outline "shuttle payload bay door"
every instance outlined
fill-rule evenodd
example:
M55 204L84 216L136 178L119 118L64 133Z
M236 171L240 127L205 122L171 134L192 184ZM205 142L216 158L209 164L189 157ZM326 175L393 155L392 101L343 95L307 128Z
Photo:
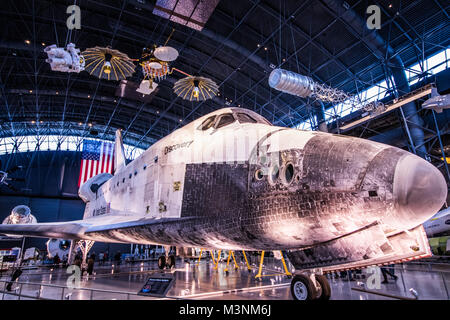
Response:
M181 216L181 209L183 197L184 183L186 164L169 165L168 164L159 166L158 183L158 189L159 197L157 203L158 216L162 217L177 218Z

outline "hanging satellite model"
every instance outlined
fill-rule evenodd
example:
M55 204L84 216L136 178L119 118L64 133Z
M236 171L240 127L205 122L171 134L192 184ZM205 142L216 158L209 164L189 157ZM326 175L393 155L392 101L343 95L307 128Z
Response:
M10 182L12 181L17 182L23 182L26 180L23 178L11 177L10 175L20 169L22 169L22 166L15 166L10 169L4 171L0 170L0 186L4 185L10 189L15 192L19 192L18 191ZM1 160L0 162L0 168L1 166Z
M37 219L31 214L31 211L29 207L25 205L17 205L19 206L14 207L9 216L8 216L3 220L2 224L32 224L37 223Z
M45 61L50 64L52 71L69 72L74 72L78 73L84 70L85 62L83 55L80 55L80 49L76 49L74 43L70 43L64 48L60 48L55 45L47 46L43 51L47 53L48 57Z
M142 54L141 59L139 59L139 64L142 68L143 73L144 77L139 90L143 91L142 85L148 85L150 93L154 90L153 85L155 80L161 81L159 80L165 79L167 74L171 74L173 70L171 71L169 66L169 62L176 60L178 56L178 51L174 48L166 45L176 29L172 29L171 33L163 46L157 47L155 44L152 49L144 48Z
M150 84L150 80L142 80L139 87L135 91L144 95L148 95L155 91L158 86L159 85L155 82L152 84Z
M350 95L343 91L335 88L330 87L324 84L316 82L310 77L298 74L294 72L282 69L274 69L269 76L269 86L277 90L301 97L305 98L310 97L314 99L326 102L347 104L355 106L362 105L362 108L373 116L380 114L386 110L386 106L380 101L373 101L363 105L358 95Z
M11 214L4 219L2 223L3 224L35 224L37 223L37 219L31 213L31 211L29 207L25 205L18 205L12 209ZM4 237L0 237L0 239L15 238L22 238L22 236L20 235L12 235L6 234L6 238Z
M117 50L112 49L109 47L97 47L87 49L82 53L85 59L85 70L91 74L101 79L112 80L121 80L131 76L135 70L135 66L132 59L129 58L128 55Z
M173 28L171 33L163 46L157 47L155 44L152 49L144 48L139 64L142 68L144 76L139 88L135 91L145 94L149 94L154 91L155 87L154 86L155 81L159 81L165 79L168 74L172 74L173 70L188 76L185 78L177 81L174 86L174 90L176 94L184 99L192 101L194 100L201 101L212 98L217 95L218 87L216 83L210 79L203 77L193 76L182 71L176 68L170 68L169 63L177 59L178 57L178 51L175 49L167 45L175 30Z
M194 76L189 76L179 80L174 84L174 91L177 95L183 99L191 101L195 100L198 101L203 101L212 98L217 95L218 91L218 87L216 83L209 78Z

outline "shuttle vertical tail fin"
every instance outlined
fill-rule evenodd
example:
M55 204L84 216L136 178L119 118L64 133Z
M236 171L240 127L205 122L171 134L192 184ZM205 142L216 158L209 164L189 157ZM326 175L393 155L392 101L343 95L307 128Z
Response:
M122 134L122 130L118 129L116 132L115 141L115 160L114 166L115 170L114 173L118 172L119 171L124 167L126 166L126 161L124 148L123 143Z

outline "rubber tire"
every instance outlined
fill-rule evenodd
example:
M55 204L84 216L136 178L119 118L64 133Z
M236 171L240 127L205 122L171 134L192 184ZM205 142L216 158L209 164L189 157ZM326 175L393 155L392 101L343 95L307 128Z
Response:
M166 260L165 256L160 256L158 259L158 266L160 270L161 268L161 270L165 268L166 266Z
M169 268L175 267L175 263L176 263L175 257L174 255L170 255L168 258L167 265L168 263Z
M291 283L291 294L294 300L314 300L316 295L316 291L314 285L309 277L301 274L299 275L295 275L292 280ZM302 283L304 288L306 289L306 295L305 299L299 299L299 297L297 297L295 293L295 289L296 285L298 282Z
M331 288L328 279L323 275L315 275L315 278L318 283L321 287L321 292L320 296L317 296L316 299L319 300L326 301L330 299L331 295Z

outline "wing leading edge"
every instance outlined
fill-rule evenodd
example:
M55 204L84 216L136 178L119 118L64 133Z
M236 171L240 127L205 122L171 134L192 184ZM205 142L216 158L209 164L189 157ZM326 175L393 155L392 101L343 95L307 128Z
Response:
M19 235L32 237L49 238L92 240L97 240L92 237L91 233L98 233L124 228L146 225L167 223L179 220L179 218L171 218L157 219L153 218L133 219L129 216L110 216L108 217L97 217L90 219L71 221L67 222L47 223L25 224L8 224L0 225L0 234L11 235Z

